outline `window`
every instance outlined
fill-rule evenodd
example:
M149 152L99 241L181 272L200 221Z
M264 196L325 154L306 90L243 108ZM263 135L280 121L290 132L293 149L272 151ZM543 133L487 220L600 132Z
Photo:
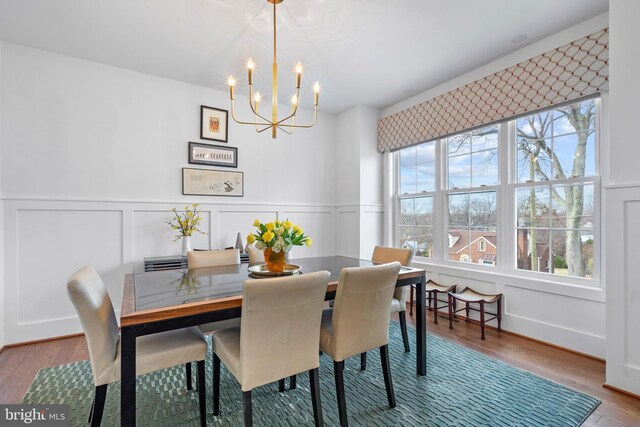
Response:
M416 256L431 257L433 245L433 211L435 187L435 141L402 150L399 157L399 186L401 194L397 219L397 231L400 242L400 247L414 249Z
M520 118L516 121L515 156L517 184L515 190L517 221L516 228L517 268L521 269L579 277L592 277L593 272L594 214L594 197L596 169L596 155L595 127L596 105L594 99Z
M448 260L482 264L495 265L497 244L497 208L496 199L497 193L495 189L499 182L498 159L498 126L491 126L482 129L453 136L446 140L448 188L445 192L447 196L448 216L447 229L449 241ZM483 263L485 254L478 250L479 241L490 242L493 263Z
M469 131L399 150L396 154L396 196L397 204L395 228L397 243L402 247L416 249L416 256L434 258L434 262L457 262L499 267L512 272L525 271L577 278L592 279L597 275L598 227L599 174L597 157L599 100L592 99L553 108L503 123ZM502 243L510 242L509 248L499 248L499 236L504 236Z

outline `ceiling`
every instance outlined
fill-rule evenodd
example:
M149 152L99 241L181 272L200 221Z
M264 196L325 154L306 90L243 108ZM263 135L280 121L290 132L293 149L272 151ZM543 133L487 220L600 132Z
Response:
M295 83L294 63L301 60L305 67L301 97L302 107L312 103L311 85L317 80L321 83L320 110L334 115L359 104L383 108L444 82L554 33L607 11L609 0L287 0L278 7L278 52L280 97L286 99L292 94ZM226 79L231 73L240 79L238 91L245 94L246 72L243 68L249 56L257 62L255 86L268 96L271 76L272 32L272 5L262 0L0 0L0 40L24 45L207 87L226 90ZM513 38L526 34L526 40L514 44Z

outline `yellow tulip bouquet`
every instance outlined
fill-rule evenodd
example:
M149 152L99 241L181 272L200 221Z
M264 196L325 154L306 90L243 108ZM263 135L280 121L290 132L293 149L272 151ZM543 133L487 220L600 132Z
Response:
M171 209L175 217L166 222L171 228L178 231L178 234L175 236L174 241L180 240L183 236L191 236L193 233L198 232L204 234L208 234L198 228L201 220L200 214L200 210L198 210L199 204L192 204L191 206L187 205L184 207L184 211L178 212L176 208Z
M278 220L271 222L265 224L256 219L252 225L257 228L256 233L247 235L247 242L252 245L254 242L257 249L262 250L269 248L275 253L284 252L288 252L292 246L300 246L305 245L309 247L312 245L312 240L309 236L305 235L301 227L297 225L293 225L288 219L282 222Z

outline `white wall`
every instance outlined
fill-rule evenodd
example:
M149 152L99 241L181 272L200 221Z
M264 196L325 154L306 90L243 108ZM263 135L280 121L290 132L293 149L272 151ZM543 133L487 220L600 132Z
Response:
M338 225L337 232L338 251L344 255L366 259L370 258L374 247L382 242L383 203L382 198L382 156L376 152L378 110L370 107L357 106L339 115L336 122L337 148L336 168L337 174L336 188Z
M430 261L414 264L429 271L429 278L444 284L468 285L480 291L504 293L503 328L507 330L599 357L605 357L605 306L604 283L597 283L595 287L574 286L548 280L515 275L507 268L461 268L451 263ZM466 74L383 110L381 116L385 117L501 70L607 27L608 15L604 14L512 53ZM392 222L392 199L387 197L385 215L385 230ZM385 167L386 185L391 186L390 167ZM507 248L510 240L501 238L501 247ZM500 258L509 259L509 254L503 252Z
M336 225L335 171L326 166L334 163L336 144L335 117L321 114L315 127L298 131L292 136L282 134L274 142L267 133L257 134L253 128L230 123L228 146L238 147L239 171L244 171L244 198L181 196L181 167L199 167L187 163L188 141L199 141L200 104L229 109L227 93L3 42L0 70L2 128L0 132L0 193L3 197L5 312L6 343L12 343L78 332L80 327L65 292L66 280L72 272L86 264L94 265L104 278L117 309L120 303L123 274L142 270L143 257L180 254L180 242L172 242L172 233L163 221L169 219L169 208L199 201L203 210L203 227L210 234L194 238L194 248L216 248L234 245L238 230L245 238L255 218L288 217L301 225L314 239L314 247L293 249L296 257L332 254L336 250L332 232ZM238 112L246 113L244 98L238 97ZM310 111L301 111L300 123L311 118Z
M4 313L6 312L5 305L5 293L4 260L4 243L2 238L0 238L0 349L5 345L5 317ZM0 190L0 236L4 236L4 231L5 231L3 218L4 206L4 201L2 197L2 193ZM0 41L0 105L2 98L2 59L3 43ZM2 145L2 112L0 107L0 148ZM1 187L1 176L2 164L1 159L2 155L0 149L0 189Z
M637 162L640 157L640 140L636 123L640 114L640 83L638 79L640 72L640 29L637 24L637 18L640 14L640 2L633 0L617 0L610 3L610 78L611 82L609 102L610 122L609 136L610 140L609 152L610 160L610 184L605 190L605 239L606 257L607 307L606 382L611 385L640 395L640 336L638 332L640 323L640 270L637 242L640 237L640 169Z

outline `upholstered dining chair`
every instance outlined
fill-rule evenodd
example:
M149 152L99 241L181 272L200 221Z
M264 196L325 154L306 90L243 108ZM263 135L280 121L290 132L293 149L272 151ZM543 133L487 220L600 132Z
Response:
M241 264L239 249L227 249L225 250L197 251L191 251L187 252L187 257L189 269L187 274L191 276L198 276L197 269L204 269L209 267L238 266ZM204 324L198 326L201 332L208 333L221 329L229 327L238 326L240 322L239 318Z
M399 271L401 267L399 262L369 267L344 268L340 273L334 307L323 311L320 333L320 350L334 359L334 374L340 423L342 427L347 427L348 425L343 375L345 359L379 347L388 402L391 409L396 406L389 361L388 349L390 314L389 307L391 303Z
M257 264L264 263L264 258L263 251L261 251L254 246L256 245L248 245L246 248L249 258L249 265L253 265Z
M115 314L110 298L102 280L92 267L85 267L72 275L68 281L67 288L68 294L78 314L86 337L95 387L94 399L88 419L92 426L100 426L107 393L108 385L120 380L120 338ZM196 361L198 365L198 383L200 418L201 425L206 425L205 370L205 359L207 351L207 343L204 337L196 327L181 329L143 336L137 339L136 350L136 376L159 370Z
M396 261L403 266L409 266L413 256L413 250L378 246L374 248L371 260L375 263L388 263ZM406 309L407 285L394 290L391 306L391 313L398 313L405 352L409 352L410 348L407 329L406 318Z
M224 250L196 251L191 251L187 252L187 260L189 268L214 267L214 266L233 265L240 264L240 251L237 249L228 249Z
M220 383L220 361L240 383L243 392L244 426L252 426L252 390L257 387L287 378L305 371L309 372L314 419L316 427L323 424L320 398L318 370L319 366L319 349L318 338L323 305L330 274L327 270L300 275L277 278L246 280L244 284L241 326L218 331L213 334L214 363L213 368L213 391L214 415L219 415Z

